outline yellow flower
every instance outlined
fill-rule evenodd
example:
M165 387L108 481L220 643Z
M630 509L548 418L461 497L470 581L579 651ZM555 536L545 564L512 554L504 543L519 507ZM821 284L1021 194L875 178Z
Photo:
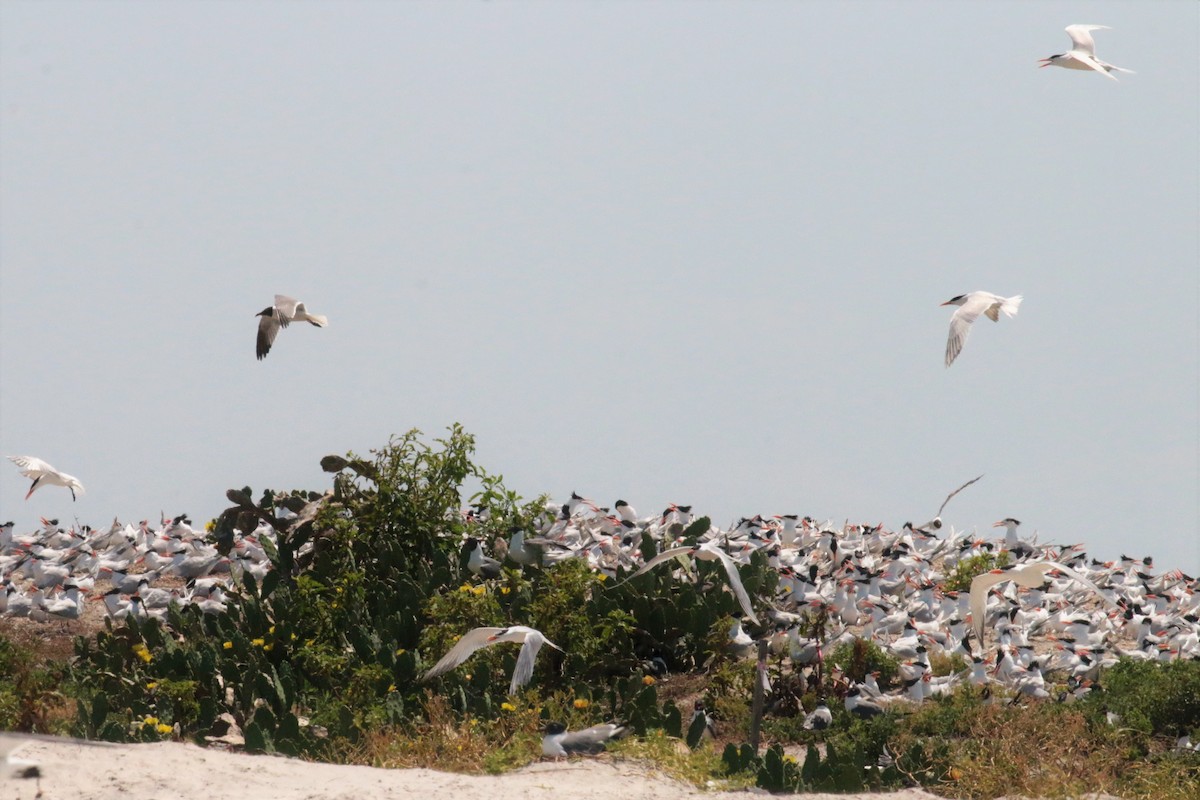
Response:
M250 641L252 646L261 647L265 644L265 640L262 638L256 638Z
M340 586L336 588L336 592L341 595L344 591L343 587Z
M290 634L290 639L294 642L297 638L296 634L294 632Z
M152 682L148 682L146 686L147 690L153 690L158 686L157 682L151 681Z
M156 727L157 732L160 734L169 734L173 732L173 727L169 725L163 724L158 724Z
M263 650L268 652L272 650L274 646L274 642L266 644L263 646Z
M154 725L158 724L159 720L157 717L151 716L146 716L143 720L143 725Z
M478 596L483 596L486 592L486 587L482 586L478 586L473 589L474 594Z
M653 676L647 675L643 677L642 682L645 686L651 686L656 683L656 679Z
M233 645L234 644L230 641L225 641L223 644L223 649L227 650L232 649Z
M590 703L587 699L580 698L575 700L573 704L575 709L585 709L589 707Z
M131 651L146 663L150 663L152 661L152 657L147 647L144 643L138 643L133 646Z
M331 603L331 607L334 608L338 608L339 604L335 601Z
M794 764L797 763L797 759L793 756L789 755L784 755L783 760L785 762Z
M501 588L501 593L505 595L509 594L511 590L510 589L509 587L505 586Z
M403 655L406 651L404 648L400 648L395 651L395 656L399 656Z
M504 711L512 712L516 710L515 706L507 702L503 702L501 705L501 709Z
M274 634L275 630L275 626L270 626L268 632L268 634Z
M459 591L462 592L471 592L471 588L468 584L464 584L460 586Z
M607 575L603 573L599 573L597 576L598 581L602 582L607 581L608 577Z
M205 523L205 532L212 533L215 529L217 523L215 519L211 519Z
M387 691L390 693L396 691L397 688L395 684L390 684Z

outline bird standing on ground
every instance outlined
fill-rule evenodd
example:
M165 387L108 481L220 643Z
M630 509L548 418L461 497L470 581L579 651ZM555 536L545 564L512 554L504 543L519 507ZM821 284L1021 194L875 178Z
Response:
M1010 318L1016 314L1023 299L1021 295L1005 298L985 291L977 291L957 296L940 305L952 305L961 307L952 315L945 355L945 366L949 367L962 350L971 326L980 314L984 314L993 321L997 321L1001 311Z
M501 642L521 642L522 646L512 676L509 693L514 694L531 680L535 658L543 643L563 653L562 649L546 638L541 632L525 626L512 626L507 628L491 627L479 627L467 633L429 670L421 678L422 683L457 667L471 657L477 650Z
M84 488L78 479L71 475L59 471L45 461L34 457L20 455L7 457L19 467L22 475L33 479L33 483L25 497L26 501L40 486L53 485L67 487L71 492L74 501L77 495L84 493Z
M283 295L276 295L274 304L255 315L260 317L256 345L256 356L261 361L269 352L280 328L285 328L293 321L306 321L317 327L325 327L328 323L327 316L308 313L304 303Z
M1086 24L1074 24L1064 28L1073 43L1073 49L1063 54L1057 54L1040 60L1040 67L1055 66L1079 70L1094 70L1115 81L1118 79L1110 73L1114 70L1132 74L1133 70L1117 67L1100 60L1096 57L1094 40L1090 32L1094 30L1107 30L1109 26Z

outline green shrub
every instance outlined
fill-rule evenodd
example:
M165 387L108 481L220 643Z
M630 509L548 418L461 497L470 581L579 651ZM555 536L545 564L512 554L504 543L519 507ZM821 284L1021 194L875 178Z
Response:
M47 732L51 731L55 712L65 702L62 692L63 668L40 657L31 649L0 634L0 730L13 730Z
M873 642L856 637L852 642L839 644L826 659L839 670L851 681L862 682L868 673L879 672L877 680L882 689L887 689L894 685L899 671L899 662Z
M1119 726L1132 729L1147 735L1176 738L1200 730L1200 661L1178 660L1166 663L1142 661L1124 658L1100 675L1101 691L1088 694L1087 704L1098 721L1104 718L1104 712L1111 711L1119 715Z

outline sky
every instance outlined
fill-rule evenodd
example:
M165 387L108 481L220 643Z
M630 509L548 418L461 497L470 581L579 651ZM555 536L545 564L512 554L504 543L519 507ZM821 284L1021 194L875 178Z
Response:
M328 489L321 456L376 448L412 427L436 437L457 421L478 438L477 461L524 497L626 499L644 516L680 502L726 526L742 515L794 513L894 527L931 518L949 491L983 473L945 509L946 524L995 536L990 524L1011 515L1042 542L1082 543L1095 558L1154 555L1157 569L1200 570L1200 7L1196 3L642 2L4 2L0 4L0 454L32 454L81 479L87 491L76 502L55 486L33 494L12 463L0 466L0 518L32 531L41 515L94 525L187 513L198 523L221 512L227 487ZM978 322L953 367L942 364L953 296L976 290L1026 297L1016 318ZM299 298L331 324L283 330L265 361L254 359L255 316L278 293ZM1064 27L1077 22L1111 26L1095 33L1097 57L1137 72L1112 81L1097 73L1037 67L1037 59L1071 49Z

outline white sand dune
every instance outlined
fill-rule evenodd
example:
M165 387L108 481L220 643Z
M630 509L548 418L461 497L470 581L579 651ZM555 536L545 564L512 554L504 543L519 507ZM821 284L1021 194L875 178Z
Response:
M154 743L95 748L64 742L33 741L20 748L21 758L39 763L43 775L39 784L45 800L199 800L233 796L266 800L390 800L437 797L498 800L669 800L700 796L712 800L746 800L748 793L701 791L661 776L642 764L604 759L535 764L504 776L469 776L422 769L395 770L315 763L286 758L219 751L181 743ZM35 781L5 778L0 793L5 800L32 800L38 791ZM935 796L919 789L899 792L856 794L860 800L934 800ZM792 796L807 798L843 798L847 795L817 794Z

